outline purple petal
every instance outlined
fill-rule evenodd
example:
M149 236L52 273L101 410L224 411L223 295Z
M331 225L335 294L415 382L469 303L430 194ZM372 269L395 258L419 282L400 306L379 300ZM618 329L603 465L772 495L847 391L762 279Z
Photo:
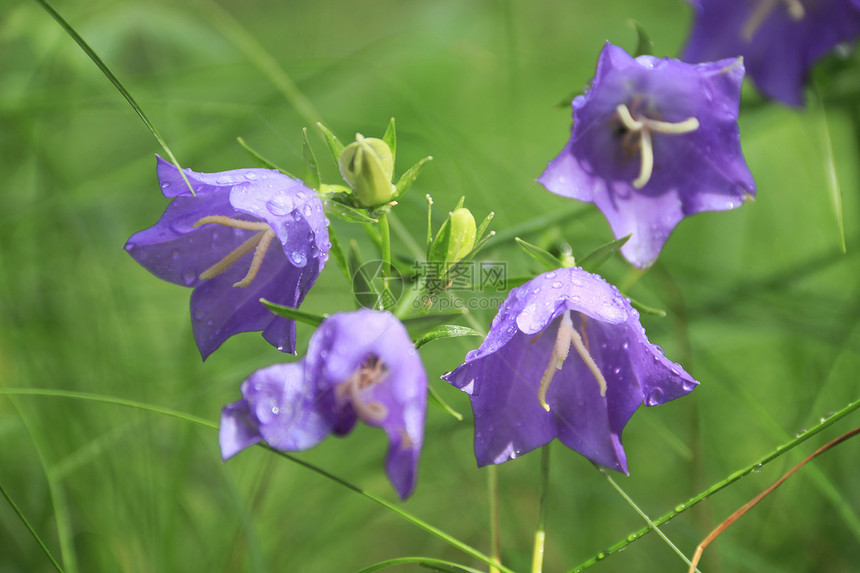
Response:
M243 399L223 407L219 429L219 444L223 460L227 460L246 448L260 442L262 438L259 432L257 423L250 411L248 405Z

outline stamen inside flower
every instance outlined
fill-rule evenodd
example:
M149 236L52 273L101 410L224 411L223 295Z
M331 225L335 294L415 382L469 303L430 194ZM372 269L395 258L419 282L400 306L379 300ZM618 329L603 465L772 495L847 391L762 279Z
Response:
M744 25L742 32L743 38L747 41L751 41L763 23L779 3L783 4L790 18L794 21L801 21L805 16L805 10L801 0L759 0L749 18Z
M237 261L252 250L255 250L249 269L244 278L237 282L232 286L241 287L246 287L251 284L256 277L262 264L266 252L271 242L275 237L275 232L268 223L260 221L250 221L221 216L208 216L200 219L192 226L197 227L205 224L212 223L234 228L260 231L248 239L218 262L202 272L198 277L204 280L214 277L224 272Z
M575 349L598 383L601 397L605 397L607 386L605 378L591 355L587 346L579 332L574 328L569 309L562 316L555 342L549 363L542 377L538 391L538 399L541 405L547 412L551 409L546 401L546 397L548 389L556 371L561 369L569 354L571 344ZM583 315L583 322L582 327L584 332L586 319Z
M680 122L667 122L653 119L640 115L635 119L625 104L619 104L616 108L616 115L626 133L625 138L625 145L628 141L627 134L638 134L639 138L637 147L640 153L640 169L639 176L632 182L635 188L640 189L646 185L650 179L653 171L654 158L652 140L652 133L660 133L670 135L675 135L689 133L698 129L699 123L698 118L692 117Z
M382 361L374 355L369 355L355 371L343 382L338 385L335 390L336 402L341 405L347 402L351 403L358 416L366 422L381 422L387 417L388 411L384 404L377 401L365 402L361 396L361 392L383 381L388 373Z

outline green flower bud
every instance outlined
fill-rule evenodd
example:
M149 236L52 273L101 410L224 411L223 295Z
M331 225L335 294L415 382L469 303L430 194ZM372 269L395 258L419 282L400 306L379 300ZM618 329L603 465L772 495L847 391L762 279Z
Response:
M465 257L471 251L474 246L476 235L476 225L474 217L468 209L464 208L457 208L449 216L451 227L451 234L445 259L447 263L453 265Z
M339 168L343 177L353 190L359 205L369 207L380 205L389 201L395 192L395 186L391 184L394 168L394 161L392 151L384 141L374 138L364 138L361 134L357 134L356 141L345 147L339 158Z

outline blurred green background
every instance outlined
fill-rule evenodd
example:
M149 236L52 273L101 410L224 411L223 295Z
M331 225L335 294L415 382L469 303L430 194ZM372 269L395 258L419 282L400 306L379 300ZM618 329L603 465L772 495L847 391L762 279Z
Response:
M648 29L659 56L674 56L683 43L692 13L682 0L577 1L384 1L345 2L62 0L55 6L104 59L147 112L182 164L204 173L254 165L235 139L239 136L282 167L300 172L301 128L322 120L346 141L356 132L380 137L390 116L398 120L398 172L426 154L435 158L395 214L419 241L424 231L423 194L434 195L436 225L462 194L477 217L495 210L494 228L501 233L532 222L522 237L547 248L567 240L579 257L612 238L597 209L551 195L533 181L569 137L570 111L562 103L587 84L605 40L633 50L637 44L630 17ZM702 383L690 397L636 414L624 434L631 476L616 479L653 518L780 445L860 395L860 215L858 157L860 72L856 56L819 81L826 105L799 111L761 102L746 88L740 123L744 150L759 187L758 199L733 212L701 214L680 223L656 265L641 277L619 258L602 267L604 275L644 303L668 310L667 318L643 317L649 336ZM80 49L35 2L3 0L0 20L0 388L44 388L93 393L165 406L217 422L221 406L239 398L239 383L256 368L288 358L251 333L234 337L203 364L191 339L187 290L153 279L121 249L129 234L153 224L166 205L154 175L156 143L128 105ZM214 430L138 409L57 397L0 394L0 483L68 571L353 571L387 558L423 554L479 566L448 546L345 488L256 447L223 465ZM857 571L860 560L860 443L849 442L815 461L722 535L704 555L703 572ZM462 422L430 407L418 489L404 508L488 552L487 471L475 469L468 398L437 378L457 366L478 338L434 342L421 351L432 385L467 418ZM566 571L644 524L587 460L556 444L553 448L545 572ZM857 414L671 521L664 530L688 555L711 528L818 446L854 426ZM527 571L537 510L539 455L535 452L499 467L502 558L513 569ZM396 498L381 469L386 442L381 431L362 426L345 439L332 438L298 456L389 500ZM0 500L0 573L53 571L53 567L11 507ZM654 534L594 566L594 571L686 571L686 565ZM353 308L346 282L331 262L302 306L315 313ZM509 239L488 246L484 258L508 261L510 276L540 271ZM827 182L831 166L842 189L846 252L842 254L838 221ZM326 179L338 178L317 131L309 129ZM361 232L335 219L338 232L366 241ZM572 214L556 224L539 223L561 212ZM300 349L312 331L299 327ZM492 314L476 315L485 326Z

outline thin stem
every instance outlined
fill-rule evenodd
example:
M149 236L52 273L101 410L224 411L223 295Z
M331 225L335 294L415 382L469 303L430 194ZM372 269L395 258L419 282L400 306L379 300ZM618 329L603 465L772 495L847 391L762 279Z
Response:
M63 573L63 570L43 541L34 529L21 511L0 483L0 491L15 512L45 553L59 573Z
M824 421L788 442L779 446L773 451L749 465L733 473L723 480L713 485L662 516L653 520L654 526L659 526L667 522L692 506L708 498L715 493L764 466L843 418L860 407L860 398L850 403ZM599 562L609 555L622 549L634 541L639 539L652 530L652 526L648 525L632 533L603 551L568 572L577 573Z
M541 450L541 479L538 523L535 531L533 556L531 573L542 573L542 569L544 553L545 535L545 527L549 486L550 444L545 444Z
M500 563L499 521L498 486L498 466L494 464L489 466L487 473L487 479L489 503L489 512L490 556L494 563ZM489 569L489 573L499 573L499 569L495 565L491 565Z
M391 245L388 215L383 211L378 218L378 223L381 243L382 267L383 291L383 301L387 301L391 300L389 285L389 279L391 275Z
M625 500L648 524L664 541L678 555L684 560L687 565L691 565L691 561L684 554L654 523L648 516L623 490L612 478L605 469L597 467L601 473L613 487ZM693 567L696 573L702 573L694 567Z

